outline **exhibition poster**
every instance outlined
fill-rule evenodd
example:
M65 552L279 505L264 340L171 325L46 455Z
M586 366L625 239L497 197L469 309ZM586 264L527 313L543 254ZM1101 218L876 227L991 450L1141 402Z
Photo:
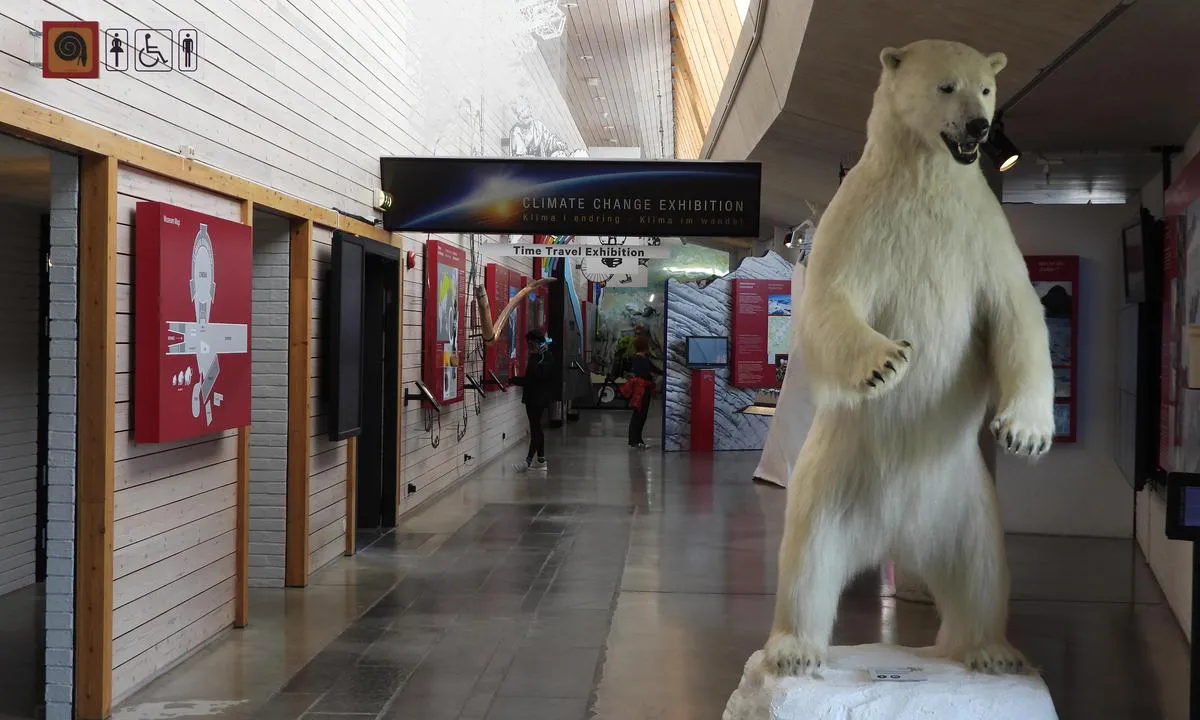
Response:
M252 235L251 226L161 203L137 202L134 235L135 274L134 441L140 443L170 442L249 425L251 414L251 364L249 338L251 317Z
M1162 284L1162 333L1159 465L1168 471L1193 473L1200 472L1200 390L1188 389L1189 364L1188 339L1189 328L1200 322L1200 260L1196 255L1200 249L1200 157L1191 160L1182 170L1166 192L1164 206L1165 225L1164 260Z
M425 290L423 380L440 403L447 404L458 402L463 398L464 382L463 364L465 356L466 328L462 315L467 306L465 281L466 255L464 251L439 240L428 240L425 247Z
M1054 392L1055 442L1075 442L1077 437L1077 359L1078 325L1079 258L1075 256L1026 256L1026 261L1031 281L1043 305L1049 336L1051 361L1054 374Z
M777 388L782 384L775 367L778 357L788 355L792 307L791 280L734 279L732 291L732 346L733 360L730 383L735 387L750 388Z

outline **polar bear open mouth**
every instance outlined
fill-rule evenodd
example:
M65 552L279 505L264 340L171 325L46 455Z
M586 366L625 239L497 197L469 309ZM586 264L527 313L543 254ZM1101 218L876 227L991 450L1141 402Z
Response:
M947 134L943 132L940 135L955 161L964 165L969 165L973 163L978 159L980 146L978 142L974 140L967 140L960 143L955 141Z

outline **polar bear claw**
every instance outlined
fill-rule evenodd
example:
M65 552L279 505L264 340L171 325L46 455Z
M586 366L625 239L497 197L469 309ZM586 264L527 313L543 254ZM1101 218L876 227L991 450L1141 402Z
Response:
M859 391L867 397L878 397L895 386L907 371L912 344L904 340L897 342L890 342L871 356L864 364L858 376L861 380L856 384Z

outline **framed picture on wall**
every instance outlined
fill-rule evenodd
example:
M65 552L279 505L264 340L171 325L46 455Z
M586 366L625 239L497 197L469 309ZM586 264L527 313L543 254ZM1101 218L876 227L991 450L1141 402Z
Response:
M1079 260L1078 256L1026 256L1031 281L1042 303L1049 334L1051 361L1054 373L1055 421L1055 441L1070 443L1077 440L1077 375Z

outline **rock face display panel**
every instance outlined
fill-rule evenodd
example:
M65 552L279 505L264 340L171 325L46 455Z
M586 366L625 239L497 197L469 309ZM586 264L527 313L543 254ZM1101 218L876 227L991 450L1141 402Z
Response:
M786 259L772 251L763 256L748 258L734 271L703 286L668 279L666 295L666 346L664 431L664 451L688 450L690 441L691 373L686 363L687 337L692 336L732 336L732 288L734 279L790 280L794 266ZM772 418L765 416L743 414L740 410L754 403L756 390L752 388L735 388L730 385L730 367L716 369L716 377L713 449L719 451L762 450Z

